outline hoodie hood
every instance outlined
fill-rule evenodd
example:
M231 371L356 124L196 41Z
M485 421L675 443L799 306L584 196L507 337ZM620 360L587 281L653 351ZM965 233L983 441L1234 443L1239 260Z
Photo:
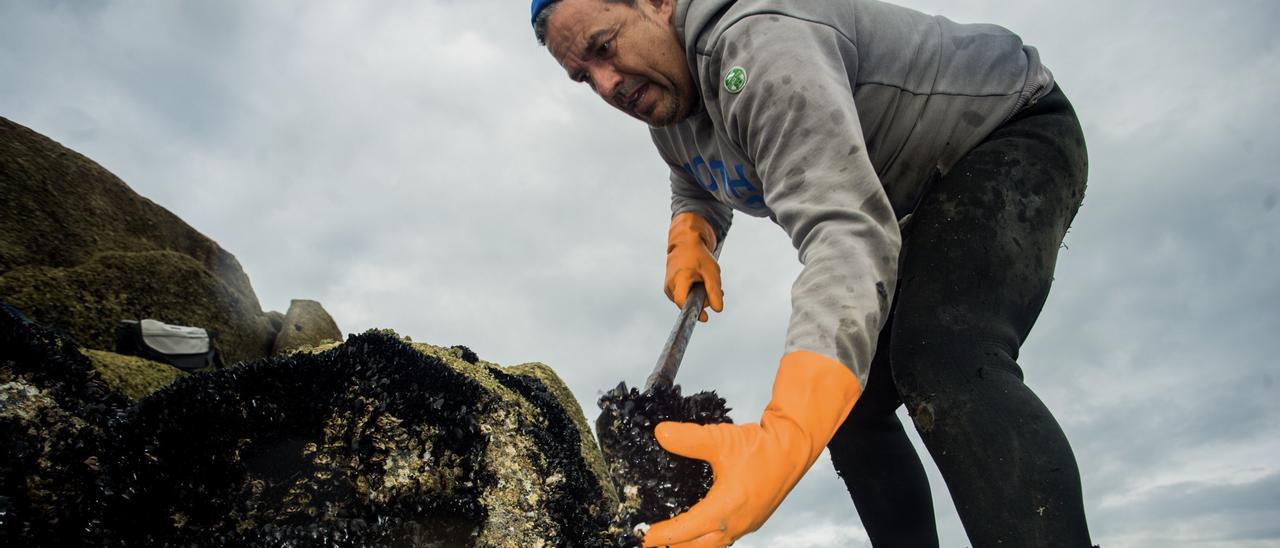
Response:
M691 68L697 66L696 59L698 51L697 43L702 35L719 20L721 15L737 0L676 0L675 23L677 34L685 48Z

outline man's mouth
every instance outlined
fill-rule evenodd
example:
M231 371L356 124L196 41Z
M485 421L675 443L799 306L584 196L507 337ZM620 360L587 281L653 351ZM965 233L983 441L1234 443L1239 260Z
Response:
M631 113L636 114L636 110L648 90L649 84L645 83L635 89L624 101L624 107L626 111Z

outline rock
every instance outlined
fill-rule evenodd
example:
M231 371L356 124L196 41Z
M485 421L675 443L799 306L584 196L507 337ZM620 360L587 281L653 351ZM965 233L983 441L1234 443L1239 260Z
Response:
M457 349L408 342L389 332L370 331L336 344L181 378L134 403L101 386L101 376L68 340L0 315L0 431L18 442L0 461L0 545L242 545L603 546L617 500L582 412L564 384L543 364L526 364L503 368Z
M100 462L104 458L112 420L129 405L127 399L106 387L90 362L76 350L73 340L22 319L0 306L0 436L5 447L0 453L0 546L66 546L83 544L84 537L98 536L104 492L99 486L103 478Z
M500 368L464 346L437 347L376 330L325 345L342 336L332 318L314 301L293 301L287 315L263 311L237 259L163 208L143 198L97 164L18 124L0 117L0 299L26 311L39 325L0 307L0 509L0 546L52 545L535 546L637 545L631 526L668 517L699 499L711 480L706 464L665 454L651 432L659 420L728 421L723 401L713 394L640 394L622 387L600 399L604 413L597 425L610 447L608 467L573 396L550 368L539 363ZM148 360L112 354L117 320L143 318L214 329L227 368L193 375ZM289 355L267 356L277 348Z
M131 410L120 433L117 476L134 478L109 507L108 524L132 520L136 528L118 537L123 544L276 544L324 539L354 545L420 544L448 546L551 546L596 544L613 508L598 456L575 401L569 409L555 392L566 392L546 366L528 365L505 369L483 362L473 364L460 360L452 349L405 342L386 332L369 332L315 353L303 352L183 379L148 397Z
M285 315L277 311L272 310L265 313L274 331L278 333L282 328L284 324Z
M342 333L332 318L318 302L310 300L300 300L294 299L291 303L287 313L284 317L273 347L273 354L280 354L306 347L318 346L328 342L342 341Z
M133 401L138 400L174 382L179 378L190 374L173 366L136 357L89 349L80 349L81 354L88 358L104 385L110 390Z
M119 319L153 318L169 324L204 327L215 330L224 361L229 363L259 358L268 354L275 336L268 317L258 312L192 258L172 251L153 251L132 253L104 252L78 266L65 268L38 266L19 267L0 277L0 297L16 306L41 323L67 331L85 348L114 350L116 325Z
M113 351L116 321L149 317L168 323L212 328L220 333L225 360L231 362L268 356L276 335L236 257L162 207L142 197L100 165L19 124L0 117L0 298L21 308L40 323L62 329L88 348Z

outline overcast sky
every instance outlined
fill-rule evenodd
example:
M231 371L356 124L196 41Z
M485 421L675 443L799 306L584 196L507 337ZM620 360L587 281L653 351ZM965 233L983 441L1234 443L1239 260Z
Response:
M666 172L641 124L607 107L584 86L573 84L532 37L524 0L106 2L94 0L6 0L0 3L0 114L85 154L237 255L265 308L285 311L291 298L319 299L346 333L384 326L425 342L468 345L484 358L507 365L537 360L555 366L592 418L600 389L645 379L676 312L661 293L669 199ZM1280 546L1280 398L1276 398L1280 341L1280 186L1274 167L1280 142L1280 3L1274 0L1174 1L904 0L903 4L960 21L1001 23L1037 47L1083 118L1092 163L1087 197L1060 256L1055 287L1020 359L1029 383L1054 411L1076 449L1094 539L1107 547ZM735 408L738 422L755 421L765 405L790 312L788 293L799 265L784 233L766 221L739 216L722 257L727 311L696 331L680 379L687 389L717 389ZM824 456L766 526L739 546L860 546L866 541L846 492ZM940 477L930 468L944 547L968 545Z

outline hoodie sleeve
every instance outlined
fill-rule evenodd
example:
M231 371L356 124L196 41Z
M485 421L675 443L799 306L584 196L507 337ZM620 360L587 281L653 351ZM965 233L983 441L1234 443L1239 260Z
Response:
M656 130L650 130L660 155L670 168L671 206L671 218L685 212L693 212L698 214L710 224L716 233L717 241L723 241L731 225L732 217L732 209L719 201L709 192L700 185L688 171L673 160L671 154L665 149L666 143L665 138Z
M717 241L723 241L731 224L732 214L731 208L719 202L708 193L697 186L685 172L673 168L671 175L672 201L671 206L672 218L684 212L695 212L708 221L716 233Z
M730 26L712 45L704 78L714 78L717 108L726 134L752 159L762 183L765 203L776 222L789 234L803 268L792 287L792 310L786 341L786 352L805 350L832 357L852 370L864 387L877 340L894 294L901 237L892 207L868 155L852 93L858 64L855 43L832 27L780 15L764 14L748 16ZM722 82L736 66L746 73L746 84L735 94Z

